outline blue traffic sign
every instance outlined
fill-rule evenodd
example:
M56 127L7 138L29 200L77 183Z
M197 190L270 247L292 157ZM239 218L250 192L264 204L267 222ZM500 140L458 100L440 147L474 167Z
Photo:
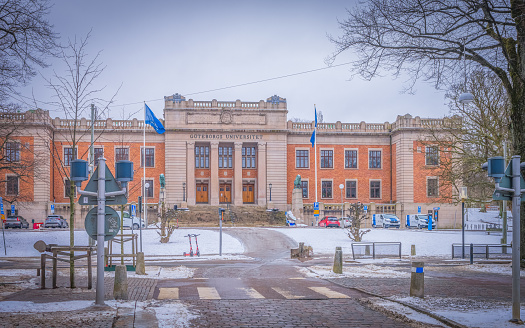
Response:
M421 212L421 206L418 206L418 214L422 213Z
M136 216L136 205L132 204L131 205L131 214L132 216Z
M1 215L5 214L4 212L3 201L2 197L0 197L0 214L3 214Z
M434 207L433 210L440 210L440 207Z
M55 210L55 205L53 204L51 204L51 213L54 214Z
M319 210L319 202L314 202L314 210Z
M13 203L11 206L11 215L15 215L15 206Z
M364 207L364 212L367 212L368 207L366 206L368 205L364 205L363 209Z

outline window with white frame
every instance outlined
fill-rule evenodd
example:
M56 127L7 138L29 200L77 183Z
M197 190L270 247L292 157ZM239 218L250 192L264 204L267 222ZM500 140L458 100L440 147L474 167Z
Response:
M15 141L9 141L5 143L5 158L7 162L19 162L20 160L20 143Z
M256 148L254 147L243 147L242 150L242 168L256 168Z
M438 146L426 146L425 149L425 164L431 166L435 166L439 165L439 150Z
M381 197L381 181L379 180L371 180L370 183L370 198L373 199L380 199Z
M65 198L69 198L70 197L71 187L70 180L66 178L64 180L64 196ZM76 187L74 190L74 197L76 197Z
M369 150L369 168L381 168L381 150Z
M332 181L322 181L322 198L332 198Z
M209 146L200 146L196 145L195 148L195 167L198 168L209 168Z
M129 161L129 148L125 147L120 147L122 148L115 148L115 161L118 161L125 160Z
M219 158L218 165L219 163L219 168L232 168L232 158L233 150L231 146L227 147L218 147L218 154Z
M301 183L302 194L302 198L308 198L308 181L302 180Z
M153 189L153 180L144 180L146 186L145 189L146 197L151 198L155 197L154 196Z
M146 148L142 148L141 151L141 167L154 167L155 165L155 148L149 147Z
M309 151L307 150L296 150L296 168L308 168L309 166Z
M64 154L64 166L70 166L72 161L72 160L76 159L76 152L77 151L73 152L73 148L69 147L65 147L63 150Z
M428 177L427 180L427 197L435 197L439 196L439 182L437 177Z
M19 191L19 177L15 175L9 175L7 176L6 177L6 195L10 196L14 196L18 195Z
M98 148L94 148L94 164L95 166L98 165L99 159L100 158L104 156L104 149L101 147L96 147Z
M346 183L346 198L357 198L357 181L355 180L347 180Z
M345 150L345 168L357 168L357 150Z
M321 150L321 168L333 168L333 150Z

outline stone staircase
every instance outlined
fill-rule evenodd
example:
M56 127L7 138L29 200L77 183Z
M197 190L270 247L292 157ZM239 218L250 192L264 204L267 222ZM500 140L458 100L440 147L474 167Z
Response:
M286 225L284 212L280 211L276 212L267 212L265 208L257 206L189 206L189 211L184 213L179 218L179 227L192 226L219 226L219 207L226 209L223 219L223 227L235 226L240 227L265 226L282 226Z

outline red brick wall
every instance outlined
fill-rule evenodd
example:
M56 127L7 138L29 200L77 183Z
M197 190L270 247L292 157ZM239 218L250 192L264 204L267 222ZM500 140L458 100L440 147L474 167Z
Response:
M232 169L219 169L219 178L233 178L234 172L234 170Z
M343 197L345 202L356 202L357 200L367 203L371 201L378 203L388 203L391 199L391 163L392 155L390 151L390 146L362 145L317 145L318 185L318 201L328 203L341 203L341 198L339 184L345 184L345 190L343 190ZM309 179L309 197L302 200L306 203L313 203L315 200L315 170L314 148L303 145L298 145L290 144L287 148L287 169L288 173L287 184L287 189L292 191L294 180L299 173L303 179ZM344 149L358 149L358 169L345 169L344 164ZM309 169L296 168L295 148L305 149L309 148ZM382 150L382 169L369 169L368 149L375 149ZM333 149L333 169L320 168L320 149ZM346 185L344 181L348 179L356 179L358 189L357 193L358 199L346 199L345 196ZM381 180L381 198L371 200L369 187L371 179ZM332 180L332 199L321 199L322 189L321 181L324 180ZM287 198L288 203L291 203L291 193L289 192Z
M242 172L242 178L247 179L252 178L256 178L257 176L257 170L255 169L243 169Z
M7 196L7 187L6 183L0 183L0 189L2 197L8 202L10 202L16 199L19 201L34 201L34 171L32 167L32 164L34 160L34 137L27 137L21 136L19 137L13 137L12 140L20 143L20 164L23 168L22 169L14 168L14 173L7 169L4 169L0 178L0 181L5 181L8 175L20 174L21 176L19 180L18 191L19 191L17 196ZM29 150L25 147L29 145Z

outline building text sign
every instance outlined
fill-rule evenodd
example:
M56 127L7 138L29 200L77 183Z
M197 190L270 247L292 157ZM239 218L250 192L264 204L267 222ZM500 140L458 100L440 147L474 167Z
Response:
M219 134L216 133L212 134L190 134L190 138L193 139L206 139L211 140L209 139L222 140L261 140L263 139L263 135L257 134L241 134L237 135L231 134Z

